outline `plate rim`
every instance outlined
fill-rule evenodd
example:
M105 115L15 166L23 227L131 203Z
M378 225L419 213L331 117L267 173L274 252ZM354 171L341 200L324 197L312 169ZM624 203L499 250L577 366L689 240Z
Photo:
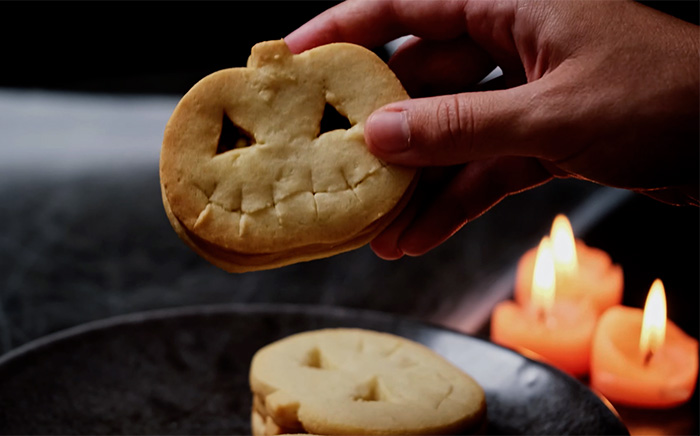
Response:
M536 364L548 367L580 383L579 381L554 367L531 359L512 350L482 338L430 321L423 320L413 316L396 314L375 310L330 305L283 303L228 303L224 304L213 304L191 305L161 308L118 314L103 318L92 320L52 332L29 341L0 355L0 369L10 361L61 341L69 340L76 336L90 332L104 330L122 325L130 325L153 320L171 319L182 316L211 315L233 313L254 312L263 313L310 314L322 316L339 317L350 319L360 316L389 321L397 320L448 332L473 339L496 347L524 358Z

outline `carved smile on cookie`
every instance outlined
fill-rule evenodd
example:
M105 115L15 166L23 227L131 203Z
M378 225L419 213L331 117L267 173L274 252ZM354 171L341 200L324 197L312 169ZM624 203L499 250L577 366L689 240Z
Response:
M415 170L387 165L369 153L364 142L364 122L369 114L385 104L408 97L400 84L382 61L366 49L349 44L330 44L293 56L282 40L256 44L246 67L218 71L201 80L180 101L166 128L161 155L160 174L166 212L181 236L200 251L219 250L236 254L265 255L300 249L304 253L316 252L316 258L332 254L328 247L343 246L343 251L363 244L389 222L381 222L401 201L413 182Z

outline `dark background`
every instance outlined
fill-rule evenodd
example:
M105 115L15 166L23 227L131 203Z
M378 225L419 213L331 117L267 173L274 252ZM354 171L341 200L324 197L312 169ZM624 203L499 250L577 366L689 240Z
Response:
M219 69L244 65L252 46L259 41L282 38L308 20L338 1L233 1L201 2L125 2L13 2L0 4L2 19L0 38L3 42L0 87L35 87L52 89L128 93L157 93L181 95L203 76ZM698 2L693 0L676 1L647 1L642 3L697 24L699 12Z
M0 86L38 87L51 89L132 93L162 93L182 95L197 81L205 75L223 68L244 66L252 46L257 42L282 38L308 20L337 2L319 1L144 2L22 2L0 5L5 24L0 32L3 43L3 67L0 76Z

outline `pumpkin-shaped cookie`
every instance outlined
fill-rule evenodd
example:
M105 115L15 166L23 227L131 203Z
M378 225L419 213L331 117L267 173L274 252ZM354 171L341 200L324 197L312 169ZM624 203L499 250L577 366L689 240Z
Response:
M364 122L370 113L387 103L408 98L400 83L386 65L372 52L356 45L341 43L318 47L298 55L292 55L284 40L259 43L254 46L246 67L221 70L202 79L180 101L166 126L160 159L160 176L165 209L173 226L182 239L209 261L229 271L246 271L270 268L331 255L365 245L394 218L405 204L413 185L416 170L388 165L369 153L363 137ZM346 119L346 128L328 129L323 126L329 112L336 112Z
M484 391L472 378L429 349L415 342L394 335L368 330L339 328L305 332L284 338L259 350L253 358L250 370L250 385L254 398L251 424L256 435L307 433L322 435L405 435L466 434L481 428L485 421L486 404Z

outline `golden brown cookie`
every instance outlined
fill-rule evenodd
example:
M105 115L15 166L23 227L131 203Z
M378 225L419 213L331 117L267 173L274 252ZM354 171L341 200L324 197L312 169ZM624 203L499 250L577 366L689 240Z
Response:
M199 254L223 269L236 272L265 269L328 256L353 249L368 243L398 214L407 201L415 179L415 170L389 165L370 154L364 141L364 122L371 112L388 103L408 98L402 86L386 65L372 52L356 45L341 43L318 47L298 55L292 55L283 40L260 43L254 46L246 67L221 70L202 79L180 101L166 126L160 160L160 177L165 210L178 235ZM348 120L346 128L326 130L322 125L324 113L336 111Z
M257 352L252 361L250 371L250 384L254 397L254 415L258 421L257 428L261 428L260 422L267 422L271 431L279 431L325 435L453 434L469 432L480 428L485 421L485 396L481 387L469 376L426 347L412 341L394 335L359 329L326 329L297 334L268 345Z

